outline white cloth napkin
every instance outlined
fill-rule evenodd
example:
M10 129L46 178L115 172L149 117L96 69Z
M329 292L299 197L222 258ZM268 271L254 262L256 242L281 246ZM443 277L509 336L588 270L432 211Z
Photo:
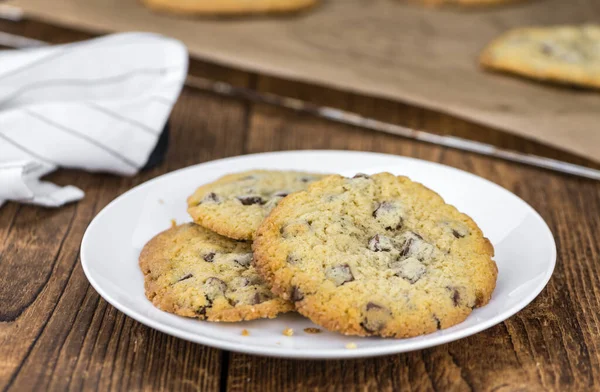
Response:
M56 207L83 198L83 192L74 186L61 187L47 182L39 181L41 177L61 167L76 168L94 172L108 172L120 175L134 175L146 164L161 135L187 75L188 57L186 48L178 41L154 34L142 33L124 33L78 43L24 50L0 51L0 206L6 200Z

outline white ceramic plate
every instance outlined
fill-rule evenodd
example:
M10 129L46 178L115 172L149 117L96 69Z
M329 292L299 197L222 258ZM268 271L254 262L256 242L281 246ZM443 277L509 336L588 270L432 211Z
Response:
M425 348L453 341L481 331L503 321L530 303L540 292L549 280L555 266L556 250L553 236L542 218L526 203L503 188L477 176L447 166L404 157L362 152L324 151L297 151L250 155L220 160L197 165L156 178L129 191L112 202L93 220L83 238L81 256L83 268L89 281L102 297L125 314L150 327L187 340L227 350L261 355L296 358L344 358L383 355ZM151 237L170 226L171 218L180 223L190 220L186 212L186 199L199 185L213 181L224 174L256 168L273 169L291 169L352 175L358 172L370 174L382 171L406 175L438 192L444 199L472 217L494 245L499 272L497 286L488 305L474 311L462 324L427 335L408 339L392 339L349 337L334 333L306 334L304 328L317 326L298 315L288 314L273 320L261 320L237 323L213 323L184 318L157 310L144 296L143 276L138 267L138 256L142 247ZM296 332L292 337L283 336L282 331L290 326ZM241 336L242 328L251 332L249 337ZM349 342L356 343L357 349L345 348Z

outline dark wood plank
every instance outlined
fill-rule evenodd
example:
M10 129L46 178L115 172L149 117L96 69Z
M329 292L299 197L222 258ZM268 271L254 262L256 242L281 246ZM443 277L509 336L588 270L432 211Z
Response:
M382 358L352 361L299 361L250 357L246 355L231 354L228 383L231 390L454 390L499 391L525 390L584 391L600 389L598 316L600 309L598 262L600 254L600 183L576 178L404 139L331 123L318 119L259 104L253 109L247 143L249 151L321 148L375 151L414 157L439 162L469 171L500 184L521 197L539 211L556 236L559 253L557 269L549 285L535 301L524 310L505 322L481 333L446 345L416 352ZM272 79L259 78L258 87L270 91L291 93L308 100L332 104L378 118L406 125L466 136L471 135L508 147L536 153L544 152L557 157L565 157L560 151L550 151L538 145L442 115L400 104L384 103L368 98L300 87Z

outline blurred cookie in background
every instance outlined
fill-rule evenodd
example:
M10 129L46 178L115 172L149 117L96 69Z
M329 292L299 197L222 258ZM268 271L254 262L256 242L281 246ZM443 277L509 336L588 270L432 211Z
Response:
M480 64L487 69L507 72L539 80L583 87L600 88L600 25L581 25L579 26L564 26L533 28L521 28L509 31L490 43L483 51L480 57Z

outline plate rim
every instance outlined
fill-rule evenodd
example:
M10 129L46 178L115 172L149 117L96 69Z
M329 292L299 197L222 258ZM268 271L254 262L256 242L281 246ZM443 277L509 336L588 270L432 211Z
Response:
M175 337L214 348L235 352L261 356L296 359L341 359L362 358L389 355L420 350L456 341L486 330L508 319L529 305L545 288L552 276L556 266L557 258L556 242L550 228L541 215L527 202L504 187L478 175L444 164L406 156L366 151L344 150L287 150L240 155L203 162L165 173L135 186L115 198L96 214L85 230L80 247L80 260L84 274L93 288L105 300L121 312L148 327ZM172 176L203 166L211 166L261 156L278 156L291 154L310 155L318 154L367 155L375 157L400 159L419 164L425 164L453 170L482 181L513 198L524 205L541 226L551 248L548 267L544 276L528 295L509 309L491 318L465 329L447 334L433 337L427 340L416 342L408 348L401 348L395 345L361 348L350 350L342 347L316 352L311 350L293 349L285 347L264 347L238 342L231 342L186 331L165 324L120 303L103 289L89 269L86 253L86 245L90 240L91 232L102 216L114 205L131 193L138 192L158 181L164 180L165 177ZM388 339L392 342L403 339Z

